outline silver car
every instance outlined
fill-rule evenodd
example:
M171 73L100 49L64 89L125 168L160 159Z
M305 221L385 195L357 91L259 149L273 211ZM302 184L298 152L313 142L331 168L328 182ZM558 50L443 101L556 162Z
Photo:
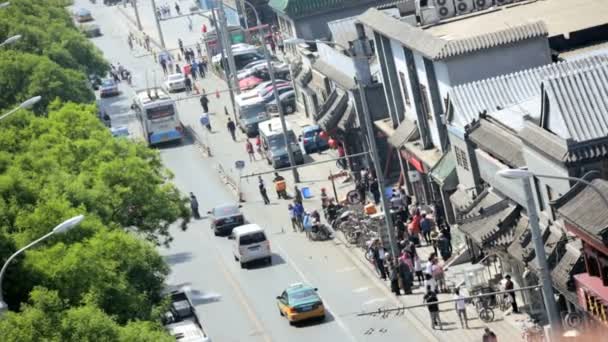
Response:
M180 91L185 90L186 87L185 82L185 78L183 74L179 73L175 73L168 76L167 79L164 84L167 91L169 92Z

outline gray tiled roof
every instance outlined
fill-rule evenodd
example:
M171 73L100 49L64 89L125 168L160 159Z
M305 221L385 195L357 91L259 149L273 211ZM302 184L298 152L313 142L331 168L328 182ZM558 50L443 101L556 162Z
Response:
M603 237L608 236L608 210L606 210L606 205L594 189L583 185L578 185L571 190L579 192L573 195L569 193L567 195L571 196L568 201L558 208L558 213L567 221L601 241ZM602 192L604 196L608 196L608 180L598 179L591 180L591 183Z
M575 292L569 290L568 282L569 282L573 273L582 262L582 255L580 249L583 247L579 240L569 243L564 247L564 251L554 268L551 271L554 287L567 298L571 303L578 303L577 297Z
M521 23L490 32L479 31L482 33L455 38L432 34L419 27L414 26L385 14L375 9L370 9L358 17L360 22L378 32L388 37L396 40L433 60L438 60L510 43L547 35L547 29L543 21L536 21Z
M320 58L313 63L312 68L316 70L338 84L346 89L353 89L357 86L352 76L346 74Z
M330 131L336 128L338 123L344 115L346 110L348 106L349 99L348 94L338 89L334 92L338 95L332 102L330 106L326 107L328 109L320 114L320 118L316 120L321 129L325 131Z
M398 148L402 147L405 142L409 141L409 138L418 130L416 122L410 120L406 118L404 118L391 136L389 136L388 141L391 145Z
M538 152L553 158L558 161L565 161L568 156L568 143L563 139L543 129L530 121L528 121L524 124L524 128L518 134L524 144Z
M592 64L584 68L548 78L542 83L550 104L549 116L543 119L543 126L563 138L581 142L606 137L608 133L608 62L599 64Z
M602 55L576 60L550 64L509 74L473 82L454 87L449 92L449 97L453 110L450 120L451 124L463 127L479 117L480 113L485 111L490 114L504 108L514 106L532 98L539 96L541 92L541 84L543 80L556 75L566 74L595 66L608 64L608 56ZM540 117L540 113L532 113L522 109L519 114L517 110L510 111L512 115L520 114L520 116L529 115L536 118Z
M519 221L515 230L517 234L508 249L508 253L516 259L523 263L527 263L535 270L539 270L539 267L534 249L534 244L531 237L531 232L528 226L528 221L527 217L522 216ZM557 226L546 226L541 228L541 236L543 237L545 253L547 258L554 260L554 253L556 250L563 235L563 233Z
M523 145L519 137L506 129L486 119L481 119L475 124L474 124L469 132L468 137L481 149L512 167L521 167L526 165L523 155Z

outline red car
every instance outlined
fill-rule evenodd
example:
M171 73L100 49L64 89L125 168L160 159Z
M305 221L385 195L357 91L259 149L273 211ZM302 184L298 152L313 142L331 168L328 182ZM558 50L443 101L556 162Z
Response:
M242 91L251 89L257 86L263 82L266 81L256 76L251 76L249 77L242 79L244 80L239 81L239 86L241 90Z

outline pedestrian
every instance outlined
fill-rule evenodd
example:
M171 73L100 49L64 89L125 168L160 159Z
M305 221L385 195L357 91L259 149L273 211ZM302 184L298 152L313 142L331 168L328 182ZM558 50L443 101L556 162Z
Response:
M511 298L512 312L515 313L519 313L516 298L515 292L509 292L508 294ZM505 276L506 281L504 286L506 291L513 290L514 288L514 284L511 279L510 275Z
M402 201L398 194L397 189L393 189L392 195L390 201L391 209L396 210L397 210L401 207L402 203Z
M401 287L404 291L404 294L412 294L412 289L411 289L413 281L412 268L410 263L411 257L410 259L406 252L402 251L402 255L399 259L399 264L398 264Z
M292 204L288 204L288 209L289 215L291 222L293 231L296 232L298 231L299 224L297 219L294 206Z
M439 314L439 308L437 296L435 292L430 286L427 286L427 291L424 297L423 301L427 306L430 316L432 329L434 330L437 325L441 329L442 327Z
M202 126L206 127L209 132L212 132L209 115L207 112L205 112L201 115L200 120L200 122Z
M346 154L345 151L345 149L343 143L339 142L338 145L337 150L338 154L338 158L340 158L338 161L340 167L344 170L348 169L347 168L347 160L344 158Z
M231 118L228 118L227 127L227 128L229 131L232 138L232 140L236 142L236 126L234 122L233 122Z
M190 204L192 213L195 219L199 219L200 218L200 214L198 209L199 207L199 205L196 197L191 191L190 193Z
M296 216L297 222L300 228L300 232L304 230L304 226L303 219L304 221L305 212L304 208L301 203L295 202L295 200L293 204L294 210L294 212Z
M247 139L245 144L246 150L249 156L250 161L255 161L255 154L253 146L251 142Z
M185 75L185 85L186 91L189 95L191 93L192 89L192 81L188 75Z
M322 154L321 146L320 143L321 139L319 135L319 132L315 132L314 136L313 137L313 145L316 151L320 154Z
M497 337L494 332L487 327L484 330L484 334L482 338L482 342L497 342Z
M262 149L261 138L259 134L256 136L255 143L257 152L260 154L260 158L263 159L264 157L264 155Z
M259 181L259 185L258 185L260 193L265 205L269 205L270 203L265 186L263 180L261 176L258 176Z
M167 72L167 64L165 59L163 58L160 60L160 64L163 70L163 72L166 76Z
M201 78L205 78L205 73L204 64L202 60L200 60L197 65L197 69Z
M175 8L177 15L181 15L180 8L180 7L176 1L175 6Z
M355 190L357 191L359 198L361 204L365 204L366 198L366 191L367 193L363 180L361 179L357 180L356 179L356 183Z
M204 89L203 90L202 95L199 100L204 112L207 113L209 112L208 103L209 105L209 100Z
M295 201L301 203L302 205L303 201L302 193L296 184L294 187L294 191Z
M380 239L376 239L373 243L373 247L372 252L374 262L377 270L381 278L381 279L386 280L387 277L385 268L384 263L385 252L383 247L380 243Z
M175 73L177 73L181 74L182 72L180 67L179 64L176 63L175 66Z
M372 193L374 201L374 204L378 205L380 202L380 192L379 188L378 181L375 177L370 184L369 187L369 191Z
M207 73L208 68L207 70L208 63L207 58L204 56L203 55L202 61L203 65L203 69L204 73Z
M421 215L420 224L420 229L427 245L431 245L431 238L432 222L431 220L427 218L427 215L424 211Z
M396 296L400 296L401 294L399 284L399 270L395 264L394 261L390 260L388 264L389 264L389 276L390 280L391 290Z
M193 81L196 81L197 77L197 65L198 65L194 59L191 63L191 67L190 71Z
M452 251L450 244L447 238L441 230L438 237L436 243L439 250L441 256L444 261L445 262L451 257Z
M451 229L448 223L446 222L445 222L439 227L441 227L440 229L442 233L446 238L448 242L449 246L450 254L453 250L452 243Z
M201 42L197 42L196 44L196 48L197 54L199 57L202 57L202 49L200 43ZM205 33L206 31L206 27L204 23L203 26L205 28L205 32L202 33Z
M468 321L466 311L466 306L465 297L460 293L460 289L456 288L454 291L455 307L455 309L458 315L460 321L461 327L461 328L465 328L468 329Z
M183 43L183 42L180 37L180 39L178 39L178 44L181 54L185 56L184 48Z
M414 266L414 270L416 278L419 284L419 286L422 286L424 282L424 276L422 266L420 259L417 255L414 255L413 258Z

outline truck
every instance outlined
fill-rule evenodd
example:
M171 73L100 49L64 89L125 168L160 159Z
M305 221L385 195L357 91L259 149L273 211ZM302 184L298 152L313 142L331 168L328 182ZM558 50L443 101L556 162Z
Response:
M196 310L186 292L182 290L174 290L169 293L171 301L170 310L163 316L163 324L171 336L175 337L176 341L181 342L212 342L206 333L197 315Z

